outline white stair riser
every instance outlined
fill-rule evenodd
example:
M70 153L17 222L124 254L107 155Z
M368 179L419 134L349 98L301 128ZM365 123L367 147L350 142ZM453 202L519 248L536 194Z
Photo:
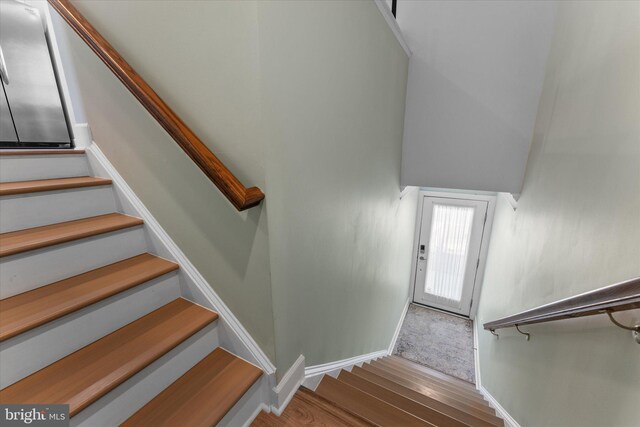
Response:
M93 187L42 192L18 195L4 196L0 197L0 232L2 233L79 219L116 212L117 210L115 198L111 186Z
M138 255L146 251L146 242L143 228L139 226L114 232L14 255L0 258L0 298L5 298L24 292L113 263Z
M268 378L264 375L255 382L252 386L221 420L216 427L226 427L249 426L250 423L261 410L266 408L263 403L267 400L264 397L264 390L268 388Z
M159 359L91 405L71 419L71 426L93 427L98 426L114 426L119 425L190 369L218 346L218 341L216 323L214 322L206 327Z
M179 297L180 291L177 274L173 272L145 283L75 312L0 343L0 388L5 387L120 328Z
M89 176L89 165L85 155L26 155L24 156L0 156L0 182L8 182L60 178L82 176Z

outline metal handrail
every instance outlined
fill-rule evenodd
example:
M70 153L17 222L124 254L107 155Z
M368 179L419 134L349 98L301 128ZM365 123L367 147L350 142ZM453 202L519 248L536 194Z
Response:
M530 334L522 331L518 328L524 325L554 321L564 319L603 314L607 314L615 325L633 332L635 340L640 344L640 325L628 326L622 325L611 316L615 312L636 309L640 308L640 276L625 281L550 303L483 324L483 328L490 331L497 336L495 330L503 328L514 327L529 340Z

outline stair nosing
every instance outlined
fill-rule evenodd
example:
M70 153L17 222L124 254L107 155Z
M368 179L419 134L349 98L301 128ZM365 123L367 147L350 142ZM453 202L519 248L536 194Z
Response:
M408 409L402 408L387 400L379 395L380 391L376 391L375 394L369 390L365 390L352 382L354 380L349 377L355 377L356 381L363 381L367 383L367 387L380 390L381 389L385 392L391 394L396 400L401 402L408 401L408 404L416 405L423 408L430 413L428 417L437 417L444 418L447 424L457 425L460 427L467 427L467 424L455 418L436 409L416 401L378 384L372 382L348 371L342 370L338 376L338 379L368 394L395 406L417 417L429 422L433 422L435 420L422 417Z
M11 149L0 149L0 156L23 156L46 155L81 155L85 154L85 149L25 149L21 150Z
M179 265L171 261L165 260L167 264L159 267L143 276L132 279L116 288L111 288L108 292L100 293L93 292L90 298L83 299L72 305L68 305L38 317L32 314L30 316L33 320L25 323L19 327L14 327L7 331L0 329L0 342L4 341L75 312L133 288L142 284L175 271L179 268ZM29 294L34 295L37 300L44 301L48 296L38 297L38 292L42 293L46 288L63 286L71 281L76 281L84 278L88 281L76 283L65 290L77 288L90 281L98 280L98 278L91 278L91 276L120 265L125 265L119 271L125 271L136 266L125 266L138 258L148 258L149 262L156 259L163 259L151 254L145 253L97 268L65 279L0 300L0 307L7 301L17 297L24 297ZM6 308L2 309L6 315ZM104 276L114 273L110 272Z
M346 387L347 390L352 389L356 390L361 393L365 394L376 401L378 401L404 414L408 417L407 420L411 420L422 425L436 427L429 422L415 416L406 411L378 398L371 395L338 379L329 376L325 376L322 381L326 381L342 384L340 387ZM341 408L350 412L355 412L345 406L344 404L332 399L327 396L322 396ZM367 416L361 414L357 414L362 418L375 425L379 425L379 423L375 420L367 418ZM318 388L322 387L322 382L321 382Z
M132 366L125 372L120 373L118 377L102 384L100 390L96 389L95 385L108 378L108 372L93 382L94 388L87 384L81 389L75 391L66 402L49 402L70 404L77 397L76 406L70 408L70 417L74 416L147 367L203 329L218 319L218 314L180 297L122 327L111 333L79 349L7 387L0 391L0 403L4 404L13 403L34 403L32 402L10 402L3 394L26 381L33 381L39 376L47 374L60 377L62 372L48 372L53 366L70 361L72 357L77 357L81 352L89 353L88 357L92 351L107 343L119 334L130 333L128 328L135 329L131 326L142 321L136 326L144 325L144 320L148 320L162 310L169 310L181 304L191 304L185 306L184 311L192 306L199 307L204 311L208 311L206 319L198 319L198 326L193 325L187 330L183 331L181 336L166 344L164 348L158 350L157 354L147 355L147 359L140 360L136 365ZM122 346L129 346L145 334L139 334L130 339L122 339ZM176 313L171 313L165 318L158 319L164 321L180 314L184 310L180 310ZM79 369L90 367L90 363L87 363ZM113 357L110 353L106 358ZM52 387L51 383L47 386ZM83 396L84 391L87 395Z
M485 400L481 393L476 390L467 390L463 387L459 386L452 382L450 382L445 379L441 379L417 372L415 372L409 368L405 368L386 362L382 361L375 361L377 364L370 364L373 366L377 366L381 369L389 368L392 372L395 371L399 372L405 375L412 375L417 379L431 383L435 386L449 390L454 393L473 399L478 399Z
M299 397L304 400L311 404L315 404L311 399L316 399L322 401L324 403L333 407L337 410L342 412L348 416L356 419L364 424L373 425L372 423L359 415L352 412L334 403L330 400L303 386L301 386L296 393L300 392ZM337 415L322 407L318 406L320 409L330 413L334 416L339 418L344 415L342 414ZM350 421L344 420L346 423Z
M497 416L488 412L482 411L469 405L437 392L433 395L426 395L410 387L408 387L389 378L384 377L373 372L358 367L358 370L352 371L353 374L373 383L389 389L389 386L385 383L392 383L400 388L408 391L412 394L423 396L427 399L434 401L441 405L451 409L455 412L460 412L488 423L494 426L496 421L501 419ZM370 379L370 377L381 380L385 385L381 384L374 380ZM469 411L478 411L481 415ZM423 402L418 403L425 405Z
M142 225L145 222L140 218L120 213L110 213L101 215L63 222L8 232L0 234L0 258L18 254L47 247L70 242L111 232ZM30 242L7 249L2 247L2 240L17 234L44 230L47 227L52 228L66 224L70 224L75 223L79 224L91 220L96 220L109 217L117 217L128 220L120 224L105 226L100 228L96 227L92 230L59 236L57 238L41 239Z
M393 355L379 359L381 360L403 366L408 369L416 370L426 375L440 379L444 381L448 381L462 388L467 388L471 391L478 391L476 384L462 379L438 370L394 355Z
M193 376L199 373L206 379L203 383L199 384L197 389L191 394L189 399L178 398L180 405L176 410L178 414L190 405L197 397L211 388L214 383L218 385L226 379L225 375L229 375L229 370L248 370L243 377L242 388L233 393L233 403L230 402L217 414L218 418L215 423L219 422L248 391L259 379L263 374L261 369L222 348L218 347L202 359L186 372L168 386L124 421L120 426L125 427L137 421L157 405L165 402L172 395L185 396L184 392L187 391ZM229 358L213 375L205 370L212 368L206 364L217 358ZM171 422L173 416L177 416L176 413L165 422ZM136 426L141 425L136 422Z
M75 177L57 178L33 180L13 181L0 183L0 196L4 196L39 193L62 190L94 187L112 185L112 180L107 178L88 176ZM24 187L19 187L21 185Z
M494 410L490 406L486 401L482 402L478 402L470 399L465 399L464 396L457 395L453 393L448 393L445 391L439 390L430 386L417 383L408 379L396 375L392 372L385 371L379 368L369 365L378 371L382 371L393 377L399 378L411 383L419 387L422 387L449 398L455 401L480 410L489 414L494 415L494 414L490 412ZM363 364L363 369L383 377L376 372L371 370L364 367L367 364ZM393 378L389 380L396 382Z

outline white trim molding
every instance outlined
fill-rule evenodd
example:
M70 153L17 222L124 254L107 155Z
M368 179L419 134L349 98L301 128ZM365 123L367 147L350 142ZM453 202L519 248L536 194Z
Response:
M489 392L482 384L482 380L480 366L479 344L478 335L478 328L481 324L476 320L473 325L474 349L474 355L476 387L479 392L483 395L490 404L496 411L498 416L500 416L505 422L505 427L521 427L519 424L493 396Z
M407 43L404 38L401 30L396 20L391 11L384 0L374 0L375 3L383 17L389 26L391 30L408 57L411 57L412 53Z
M521 427L520 425L500 404L482 385L478 385L478 389L484 396L491 405L496 411L499 416L504 420L507 427Z
M276 387L273 388L273 396L272 400L273 404L270 409L275 415L280 416L304 380L305 378L305 358L301 354L285 374Z
M402 325L412 299L409 295L406 302L400 317L397 324L394 334L392 337L387 353L388 355L392 354L396 344Z
M235 354L260 367L266 375L270 376L272 384L276 368L270 360L235 316L177 245L160 225L95 143L94 141L86 150L89 161L94 174L112 179L113 187L125 213L135 215L143 219L150 238L152 246L159 256L174 260L180 265L180 272L183 276L184 282L180 284L186 287L187 291L193 295L189 297L195 302L215 310L219 315L220 327L226 332L220 336L221 346L226 347Z
M379 351L323 364L312 366L305 368L305 378L302 384L306 387L315 390L323 375L328 374L334 376L338 374L340 370L344 369L349 370L355 365L359 365L365 362L389 355L388 354L388 349L384 349Z

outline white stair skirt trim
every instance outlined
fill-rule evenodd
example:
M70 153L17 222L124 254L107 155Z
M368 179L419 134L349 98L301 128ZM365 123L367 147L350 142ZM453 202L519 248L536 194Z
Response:
M305 358L301 354L285 374L277 386L272 389L274 395L272 400L273 404L270 409L275 415L280 416L304 380L305 378Z
M255 410L247 420L242 426L243 427L250 427L253 422L263 410L265 412L270 412L270 409L266 404L262 403L262 404L255 409Z
M479 385L478 389L496 411L499 416L504 419L505 423L507 427L521 427L519 423L509 414L491 394L481 385Z
M514 419L486 389L481 382L481 376L479 354L478 328L480 327L480 322L474 320L473 331L474 329L474 359L475 365L476 387L479 391L496 411L498 416L502 418L505 422L505 427L521 427L519 423Z
M310 389L315 390L323 375L328 374L336 377L340 370L345 369L349 371L355 365L360 365L365 362L379 358L384 357L388 355L388 348L371 353L323 364L312 366L305 368L305 378L302 385Z
M400 317L397 324L394 334L392 337L387 353L388 355L392 355L404 320L406 316L409 306L411 302L411 297L408 297Z
M412 57L412 53L407 43L404 38L401 30L396 20L391 11L384 0L374 0L376 5L398 41L408 57Z
M480 324L474 320L472 325L473 331L473 348L474 356L475 380L476 388L479 390L481 383L481 378L479 358L478 345L479 341L478 340L478 334L477 323Z
M159 250L163 249L168 253L159 255L171 258L180 265L180 270L206 300L202 305L208 305L220 315L218 322L228 333L235 335L236 340L246 348L242 349L234 348L230 350L238 356L244 358L260 367L266 375L273 377L276 369L273 364L239 321L214 291L204 278L181 250L163 229L106 157L94 141L86 150L86 152L93 172L99 176L111 178L117 195L122 197L130 206L123 207L127 214L127 208L133 209L136 215L144 220L145 227L160 244L164 248L155 248ZM220 334L221 346L225 347L224 335ZM195 299L195 303L202 303Z

